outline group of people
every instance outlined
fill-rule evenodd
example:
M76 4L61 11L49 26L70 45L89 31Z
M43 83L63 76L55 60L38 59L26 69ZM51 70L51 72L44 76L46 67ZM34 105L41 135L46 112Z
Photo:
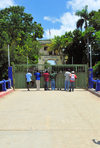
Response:
M53 71L52 70L50 74L47 70L42 74L37 70L34 74L36 81L36 86L37 90L40 90L40 79L42 75L44 78L44 90L49 90L49 80L51 84L51 90L55 90L55 85L57 73ZM77 79L77 77L74 72L73 70L71 73L69 69L65 72L64 77L65 75L65 92L66 90L69 91L74 91L75 83L75 79ZM31 82L32 80L32 74L29 72L27 72L26 76L27 84L27 88L29 92L30 81Z
M77 76L76 76L74 71L70 72L70 70L66 71L64 75L65 75L65 92L67 88L67 91L71 91L69 92L74 91L75 83L75 79L77 79Z

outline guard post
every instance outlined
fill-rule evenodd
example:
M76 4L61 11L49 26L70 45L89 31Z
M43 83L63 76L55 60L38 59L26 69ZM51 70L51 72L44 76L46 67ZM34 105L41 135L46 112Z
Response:
M8 68L8 78L11 82L10 81L9 85L13 86L13 74L12 67L10 65Z

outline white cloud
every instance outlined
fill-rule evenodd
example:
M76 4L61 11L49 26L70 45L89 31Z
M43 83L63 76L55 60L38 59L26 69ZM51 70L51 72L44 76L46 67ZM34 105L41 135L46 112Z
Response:
M73 31L74 30L76 26L76 22L78 18L78 17L73 14L72 14L68 12L67 12L63 14L64 15L60 17L59 20L59 21L61 24L60 28L58 29L51 28L50 31L48 28L45 32L44 37L47 38L53 38L55 36L60 35L58 36L62 35L67 31Z
M60 29L49 29L51 30L48 29L45 31L44 38L52 38L56 35L57 36L58 35L62 35L62 30Z
M45 20L49 21L53 23L59 22L59 19L51 17L45 16L44 19Z
M89 13L91 10L96 10L100 9L100 0L69 0L69 2L68 0L66 4L67 8L72 8L73 11L82 10L80 9L84 8L85 5L89 5L88 6Z
M59 35L59 36L64 34L67 30L67 32L69 31L73 31L76 27L76 23L79 18L75 15L75 12L78 10L83 10L81 9L85 7L85 5L88 5L88 8L89 12L93 10L94 10L98 11L96 10L100 9L100 0L70 0L66 2L67 11L68 10L70 11L65 13L58 19L59 18L44 17L45 20L50 21L53 23L58 22L62 23L61 24L60 28L58 29L51 28L50 30L51 34L50 36L49 29L46 30L44 36L44 38L53 38L55 36Z
M0 0L0 9L3 9L7 7L15 5L15 2L12 0Z

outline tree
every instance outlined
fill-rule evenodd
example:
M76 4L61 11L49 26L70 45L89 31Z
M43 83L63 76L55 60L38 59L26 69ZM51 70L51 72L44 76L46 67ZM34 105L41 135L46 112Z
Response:
M4 29L8 34L10 41L11 44L12 40L16 40L16 38L17 38L19 34L21 34L22 44L24 39L25 40L27 38L27 34L31 34L34 38L34 39L38 38L42 38L43 32L43 27L42 29L41 24L37 24L37 22L33 22L33 17L29 14L25 13L24 10L26 8L18 6L12 6L14 7L7 8L3 10L0 11L0 29L1 27L3 31Z
M89 25L94 28L94 34L93 32L94 38L93 44L94 43L93 45L92 43L93 51L93 56L94 54L93 59L93 60L94 65L96 61L100 61L100 8L98 11L94 11L90 12L89 17Z
M98 61L93 67L94 76L100 79L100 61Z
M97 11L99 12L94 11L90 12L89 15L89 25L95 28L96 31L99 31L100 29L100 10Z
M88 25L89 14L88 11L88 6L86 4L85 8L80 11L77 11L76 14L77 16L81 17L77 22L76 27L77 25L78 30L80 28L82 32L83 23L84 24L85 24L84 28L86 29Z
M2 79L6 79L7 77L7 72L8 68L6 67L8 67L7 54L7 49L5 45L1 50L0 48L0 82Z
M61 37L59 36L55 36L54 39L51 40L51 44L47 45L49 46L48 50L51 51L55 51L53 52L57 55L60 55L61 53L61 48L62 50L61 45L62 47L61 41Z
M82 27L84 23L85 24L84 29L85 27L85 31L88 27L89 14L88 11L88 7L86 4L85 8L80 11L78 11L77 10L76 15L81 17L82 18L78 20L77 23L77 28L81 28L81 32L82 31ZM87 48L87 64L89 64L89 39L88 35L86 40Z
M1 51L3 51L5 47L7 49L9 43L10 47L11 62L18 63L26 63L26 57L28 54L30 63L34 63L38 62L38 56L39 56L38 52L39 48L39 44L37 40L38 38L42 38L43 34L43 29L41 25L36 22L33 22L33 18L31 14L28 14L24 12L24 9L26 8L19 6L13 6L13 7L2 9L4 10L0 10L0 47ZM2 69L3 63L1 61L1 53L0 55L0 63L2 63L1 67ZM2 52L2 54L7 54L6 52ZM7 57L6 59L5 58L7 64Z
M67 63L71 64L72 62L72 56L74 59L74 64L86 63L86 50L84 38L82 35L82 32L76 29L77 30L75 30L72 32L66 32L64 35L60 36L62 37L58 36L51 40L51 44L49 46L49 51L59 51L60 54L57 55L60 55L63 60L61 61L64 62L64 57L66 57L67 55L68 59ZM56 52L57 54L58 52ZM62 57L63 55L63 59Z
M75 64L79 64L86 63L86 52L85 54L86 50L84 39L82 35L82 32L76 29L77 30L75 30L71 33L71 37L69 38L71 38L71 42L67 43L66 49L64 53L68 55L68 59L67 63L71 64L72 62L72 57L73 59L73 63Z

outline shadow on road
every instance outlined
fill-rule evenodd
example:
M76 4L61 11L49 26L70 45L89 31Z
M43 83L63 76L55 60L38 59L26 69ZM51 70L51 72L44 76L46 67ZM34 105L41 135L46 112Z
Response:
M100 145L100 141L96 141L95 139L91 140L96 144Z

